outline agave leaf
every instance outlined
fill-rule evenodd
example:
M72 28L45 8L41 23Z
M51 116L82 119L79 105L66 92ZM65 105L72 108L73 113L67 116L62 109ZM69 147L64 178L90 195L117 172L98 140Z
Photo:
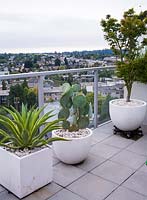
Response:
M29 130L33 130L31 132L31 136L32 135L35 128L36 130L36 126L40 124L41 127L41 123L45 122L46 120L55 115L50 115L49 117L49 113L50 114L54 111L50 111L39 118L40 115L43 110L43 108L46 106L42 107L41 109L37 109L33 111L31 116L30 121ZM39 128L38 126L37 129Z
M61 126L53 125L48 124L41 132L41 133L38 134L35 139L40 139L44 137L47 133L52 131L56 129L59 129L60 127Z
M13 141L13 146L15 144L17 146L24 146L24 141L22 139L21 141L17 139L17 138L12 136L12 138L10 135L9 140L12 141Z
M29 133L26 129L24 130L23 130L22 134L23 142L26 146L27 145L29 140Z
M56 124L61 121L59 120L55 120L52 122L48 122L47 124L41 132L37 135L35 139L38 138L40 139L44 137L47 133L52 131L53 130L61 128L59 125Z
M23 123L22 118L19 112L12 106L11 105L11 109L7 108L8 107L3 107L3 109L9 113L13 118L14 120L19 121L22 123Z
M8 137L9 135L7 132L1 129L0 130L0 135L5 136L3 137Z
M8 136L6 137L4 137L4 138L0 140L1 143L7 143L9 141L10 137Z
M18 128L14 122L12 120L5 116L1 115L0 116L0 122L7 130L11 132L11 134L15 136L17 139L21 140L21 135Z
M51 137L53 138L48 138L47 141L47 143L50 143L56 141L69 141L69 139L67 139L60 137Z
M54 116L55 115L50 115L52 111L51 111L47 113L39 119L38 117L38 119L34 125L33 129L32 130L30 135L30 139L31 139L37 134L40 127L46 124L46 121L50 118Z
M21 111L23 123L24 121L24 124L27 116L27 108L23 103L22 105L22 111Z

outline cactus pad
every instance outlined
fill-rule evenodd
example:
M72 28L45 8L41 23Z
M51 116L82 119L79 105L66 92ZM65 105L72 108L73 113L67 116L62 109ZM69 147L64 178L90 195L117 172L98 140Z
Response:
M62 126L64 129L68 129L68 131L77 131L80 129L82 129L88 127L89 123L89 118L90 106L87 99L85 95L87 91L86 92L86 88L82 89L81 90L81 86L78 84L71 85L67 83L66 83L64 84L63 85L63 93L60 100L61 110L59 111L58 118L60 118L64 119Z
M70 113L68 108L62 108L59 113L58 116L58 118L63 119L67 119L68 118Z

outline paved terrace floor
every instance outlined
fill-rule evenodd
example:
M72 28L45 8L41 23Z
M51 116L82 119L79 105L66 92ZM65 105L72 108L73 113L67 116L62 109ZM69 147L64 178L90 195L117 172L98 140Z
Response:
M26 197L22 200L147 200L147 167L145 164L147 157L147 128L143 127L144 135L143 137L136 141L130 139L126 139L117 135L113 135L112 129L112 125L113 124L109 123L94 130L94 134L92 146L89 156L82 164L74 165L66 165L60 162L54 157L54 179L52 183L48 185ZM18 198L16 197L1 186L0 187L0 200L18 200Z

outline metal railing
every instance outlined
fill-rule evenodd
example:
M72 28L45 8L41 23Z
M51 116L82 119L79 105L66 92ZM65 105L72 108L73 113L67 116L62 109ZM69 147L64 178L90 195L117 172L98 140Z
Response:
M39 107L43 106L44 104L43 83L44 77L47 76L55 75L68 74L78 73L85 72L90 72L88 71L94 72L94 82L93 86L94 90L94 128L96 128L98 124L98 71L104 69L113 69L116 67L112 66L108 66L106 67L100 67L82 68L77 69L59 70L50 71L36 72L24 73L18 74L0 75L0 81L3 80L19 79L30 78L36 77L38 80L38 101Z

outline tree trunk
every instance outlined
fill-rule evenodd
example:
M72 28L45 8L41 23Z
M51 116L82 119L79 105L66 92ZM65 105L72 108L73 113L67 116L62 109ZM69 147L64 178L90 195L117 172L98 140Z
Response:
M126 102L130 102L131 100L130 101L132 87L132 84L128 84L127 86L126 84L127 91L127 95Z

